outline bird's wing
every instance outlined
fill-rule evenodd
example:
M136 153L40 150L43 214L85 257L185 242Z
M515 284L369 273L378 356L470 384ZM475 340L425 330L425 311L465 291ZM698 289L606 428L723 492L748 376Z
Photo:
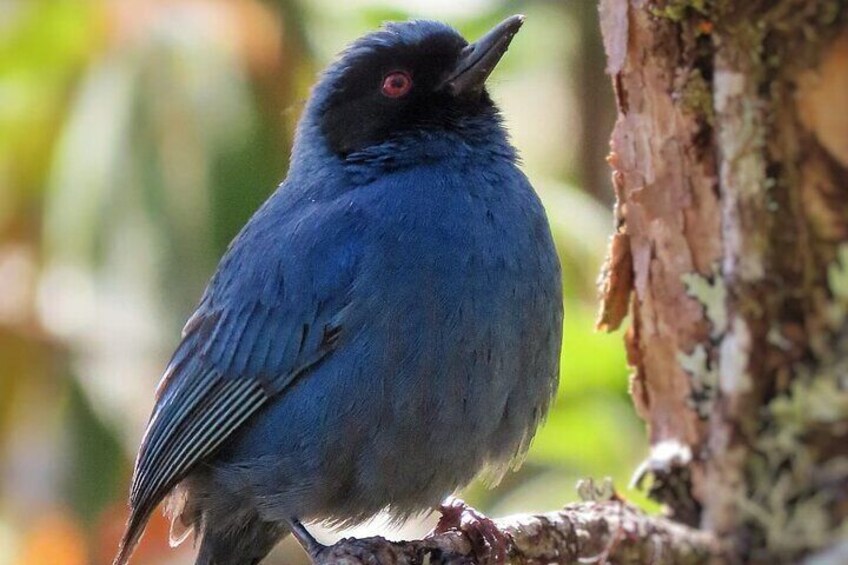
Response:
M116 563L125 563L142 533L151 513L174 486L274 395L333 351L340 338L353 277L350 244L327 248L313 241L287 247L293 251L285 257L273 249L264 254L237 240L219 268L197 310L186 325L181 342L163 376L157 391L156 405L147 427L136 462L130 495L131 515Z

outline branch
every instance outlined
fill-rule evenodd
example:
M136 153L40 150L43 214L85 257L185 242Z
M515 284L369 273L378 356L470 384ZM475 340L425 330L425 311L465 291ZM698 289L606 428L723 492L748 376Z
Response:
M537 515L519 515L495 521L509 541L508 562L513 565L550 563L687 565L705 563L721 559L724 551L716 540L708 533L690 528L662 517L648 516L637 508L622 501L612 500L601 502L586 502L568 505L560 511ZM491 563L488 547L474 543L464 531L452 530L423 540L390 542L380 537L360 539L344 539L322 551L315 559L315 565L345 564L350 565L391 563L399 565L440 564L453 565Z

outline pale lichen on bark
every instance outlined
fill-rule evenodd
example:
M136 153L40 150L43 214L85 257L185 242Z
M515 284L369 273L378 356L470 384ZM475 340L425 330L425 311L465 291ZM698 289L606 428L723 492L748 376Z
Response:
M845 24L845 2L804 3L787 0L769 6L731 7L716 16L723 18L725 39L717 44L715 75L722 197L728 204L723 221L725 245L724 275L732 293L731 330L722 343L720 382L736 386L720 388L722 412L713 420L728 441L714 447L711 462L718 503L708 505L707 524L721 533L736 536L739 550L755 560L777 557L788 560L829 545L848 534L843 525L847 510L840 500L848 484L848 468L843 464L847 443L848 410L833 410L845 388L834 385L832 366L848 356L837 335L825 329L819 301L826 283L827 258L833 254L834 239L816 233L816 225L833 224L825 219L830 213L807 206L823 188L845 194L848 189L845 167L822 166L819 143L808 143L810 129L803 127L794 102L807 99L799 85L818 64L820 50L827 52L841 47L830 40ZM786 419L786 414L806 414L800 420ZM822 420L818 406L832 419ZM847 66L834 76L844 76Z

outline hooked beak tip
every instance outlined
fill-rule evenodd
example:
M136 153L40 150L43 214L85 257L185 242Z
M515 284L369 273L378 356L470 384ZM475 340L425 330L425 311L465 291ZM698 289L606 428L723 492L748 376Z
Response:
M483 89L486 80L506 52L513 38L525 21L526 17L520 13L505 19L475 42L465 47L454 69L445 81L445 85L449 92L455 96L467 94L479 94Z

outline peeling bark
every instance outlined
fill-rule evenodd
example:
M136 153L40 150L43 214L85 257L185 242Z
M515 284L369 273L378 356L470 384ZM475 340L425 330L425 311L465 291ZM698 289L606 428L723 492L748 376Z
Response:
M610 159L617 196L617 239L629 242L629 250L612 248L603 290L602 326L613 330L623 317L620 306L630 296L632 321L625 340L633 370L632 393L637 410L649 425L652 452L642 471L655 478L650 493L668 506L673 516L731 542L735 559L746 562L795 562L807 554L843 551L848 537L848 250L848 2L788 0L737 2L726 0L601 0L601 18L610 74L616 87L619 115L612 137Z
M654 17L646 3L602 0L601 19L609 61L608 67L616 87L619 115L612 135L610 160L618 199L616 212L621 221L620 231L628 237L633 266L621 261L619 269L612 268L606 281L633 280L633 321L626 338L630 361L635 370L630 387L638 413L649 423L651 445L679 446L683 451L700 455L708 428L702 414L710 410L697 405L711 402L713 385L704 381L715 358L715 346L710 340L711 325L697 296L692 296L685 282L685 276L711 277L721 257L720 220L716 165L709 144L711 126L705 116L683 103L687 78L695 75L702 63L700 40L694 36L681 40L674 24ZM676 465L663 470L652 463L652 470L671 483L687 482L702 474L702 464L681 452L690 469L681 475ZM673 505L678 517L690 523L698 522L697 506L682 500ZM688 371L681 359L696 354L700 345L704 366ZM622 285L616 285L616 293L605 292L605 308L621 303ZM671 488L667 492L687 496L686 489ZM697 479L693 485L700 490L704 481ZM632 274L620 271L632 268ZM666 502L674 501L658 494Z

